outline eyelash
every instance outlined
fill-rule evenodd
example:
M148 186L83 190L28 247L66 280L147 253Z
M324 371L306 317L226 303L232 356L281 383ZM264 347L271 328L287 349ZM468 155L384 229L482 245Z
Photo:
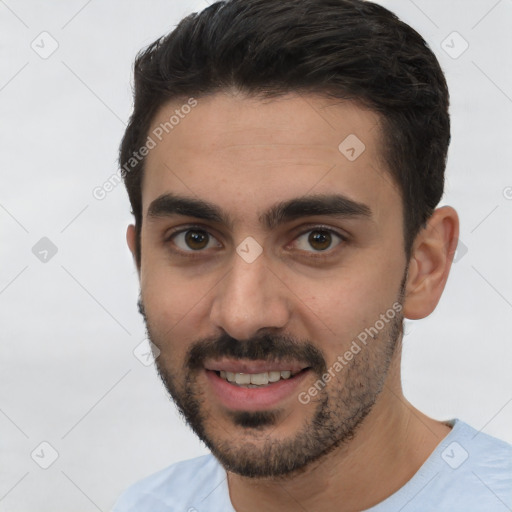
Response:
M343 243L348 241L348 237L326 226L320 225L314 225L296 235L294 241L304 235L313 231L320 231L328 233L339 238L341 241L332 248L329 248L324 251L313 251L315 252L306 251L307 258L316 259L326 259L330 257L335 248ZM185 228L179 228L169 234L164 240L166 244L172 241L173 238L182 233L196 230L204 233L218 241L204 226L198 225L190 225ZM204 250L192 251L184 251L180 249L177 250L173 248L171 251L176 254L193 259L203 257Z

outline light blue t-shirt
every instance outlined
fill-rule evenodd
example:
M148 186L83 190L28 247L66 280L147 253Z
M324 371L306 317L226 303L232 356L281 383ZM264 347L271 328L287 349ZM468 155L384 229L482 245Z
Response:
M512 446L502 441L476 430L458 419L448 422L454 427L410 480L403 487L383 501L365 512L512 512ZM144 479L130 487L118 500L112 512L235 512L230 500L226 472L214 457L210 454L174 464Z

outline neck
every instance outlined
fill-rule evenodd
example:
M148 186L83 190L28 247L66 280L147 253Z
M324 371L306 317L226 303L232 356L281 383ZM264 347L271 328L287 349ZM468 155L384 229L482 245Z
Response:
M398 380L389 377L375 405L358 429L351 440L298 472L281 478L263 479L252 479L228 472L228 482L231 501L235 509L240 512L259 512L263 510L270 512L295 512L298 508L328 512L350 512L367 509L381 502L405 485L418 470L435 448L450 431L450 427L428 417L413 407L403 395L398 374Z

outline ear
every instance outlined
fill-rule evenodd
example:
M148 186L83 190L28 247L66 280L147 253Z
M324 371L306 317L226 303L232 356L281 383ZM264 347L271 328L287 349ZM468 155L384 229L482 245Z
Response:
M127 229L126 236L126 241L132 255L138 271L140 277L140 265L138 261L137 254L137 239L136 230L134 225L129 225Z
M435 210L425 227L420 232L413 243L404 300L404 316L409 319L421 319L432 313L437 305L445 286L457 246L459 231L459 220L456 212L452 207L446 206Z

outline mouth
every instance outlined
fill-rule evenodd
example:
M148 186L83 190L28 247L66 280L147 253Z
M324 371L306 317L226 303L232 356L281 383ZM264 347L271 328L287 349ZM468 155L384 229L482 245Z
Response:
M236 386L248 388L257 388L266 387L281 380L286 380L294 377L303 371L305 371L309 368L306 368L297 372L292 372L292 370L271 371L256 373L238 373L221 370L215 372L219 377Z
M207 362L205 366L205 373L212 392L216 400L225 407L232 410L264 410L279 405L284 401L298 394L298 388L311 371L311 367L295 362L236 361L230 360Z

